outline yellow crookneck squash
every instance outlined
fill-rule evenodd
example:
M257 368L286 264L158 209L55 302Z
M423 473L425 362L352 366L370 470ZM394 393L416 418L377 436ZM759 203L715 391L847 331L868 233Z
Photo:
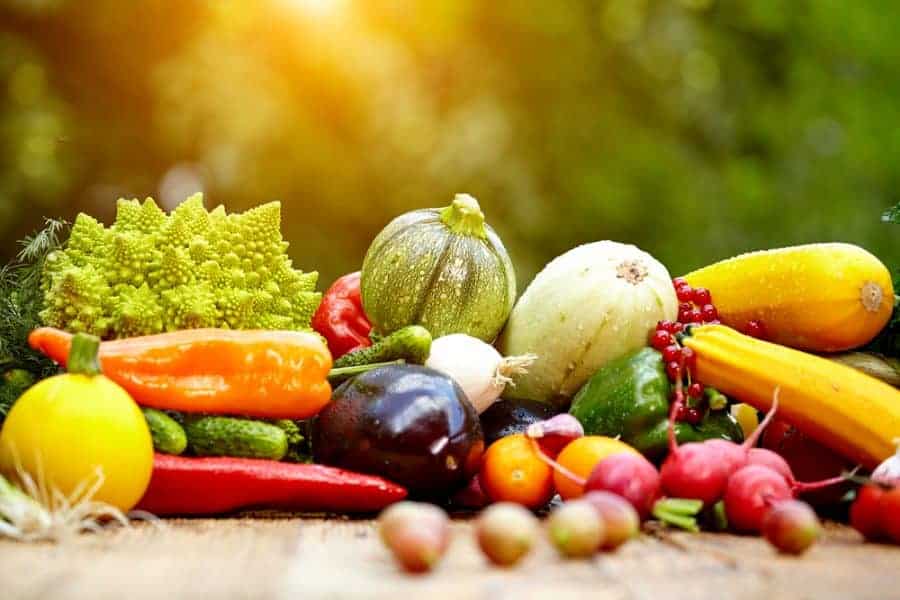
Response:
M721 322L742 332L750 321L761 322L767 340L791 347L814 352L837 352L859 347L871 341L888 322L894 305L894 293L889 270L878 258L860 247L842 243L822 243L743 254L700 269L684 276L691 286L709 288Z
M895 452L895 438L900 437L900 390L856 370L821 357L750 337L722 325L692 326L683 343L697 354L696 375L699 381L757 409L766 411L770 409L775 389L779 389L778 414L807 435L851 460L871 469Z

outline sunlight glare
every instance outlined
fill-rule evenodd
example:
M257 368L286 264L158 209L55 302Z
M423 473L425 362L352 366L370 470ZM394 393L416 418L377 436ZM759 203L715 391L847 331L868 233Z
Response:
M298 11L305 13L310 16L323 18L336 15L345 4L345 0L281 0L284 5Z

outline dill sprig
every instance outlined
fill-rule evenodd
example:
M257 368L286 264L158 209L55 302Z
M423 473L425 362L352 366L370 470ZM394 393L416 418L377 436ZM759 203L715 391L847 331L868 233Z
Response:
M20 250L14 260L0 269L0 372L21 369L31 373L37 380L57 372L56 364L29 348L27 341L28 334L40 324L39 313L43 306L43 292L41 286L41 274L47 257L54 251L63 247L68 225L64 220L47 219L43 228L20 242Z

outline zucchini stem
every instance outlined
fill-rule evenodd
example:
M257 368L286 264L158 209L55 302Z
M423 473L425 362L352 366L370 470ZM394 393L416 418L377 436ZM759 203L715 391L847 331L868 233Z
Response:
M441 210L440 219L450 230L456 234L485 239L487 235L485 224L485 218L476 199L468 194L456 194L451 205Z

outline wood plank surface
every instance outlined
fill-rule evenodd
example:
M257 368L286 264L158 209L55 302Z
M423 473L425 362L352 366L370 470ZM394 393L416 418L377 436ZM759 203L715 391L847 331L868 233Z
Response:
M888 600L900 597L900 548L860 543L859 535L845 527L829 526L825 539L803 558L778 557L763 540L716 534L668 533L644 536L613 554L599 555L591 561L563 561L544 541L518 568L506 570L488 566L475 546L470 522L454 522L454 539L447 558L432 575L408 576L399 572L380 543L372 520L235 518L164 521L161 525L141 524L132 529L81 536L57 545L0 542L0 597L4 600L60 598L68 600L141 599L241 599L306 600L316 598L394 598L517 600L536 598L644 599L835 599Z

